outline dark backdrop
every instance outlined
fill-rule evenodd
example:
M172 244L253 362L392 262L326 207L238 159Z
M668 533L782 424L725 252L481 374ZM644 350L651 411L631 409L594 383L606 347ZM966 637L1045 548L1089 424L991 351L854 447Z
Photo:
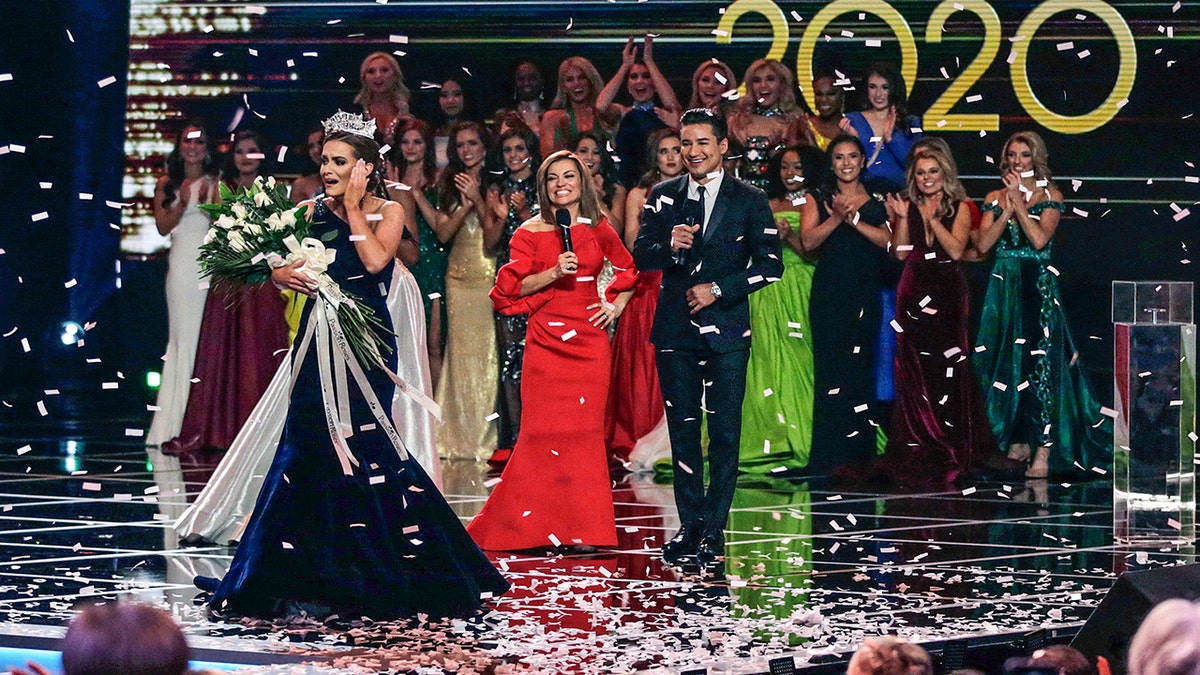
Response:
M530 58L544 66L549 101L558 62L570 53L588 56L606 77L615 70L627 35L657 34L656 58L685 103L694 66L712 56L729 62L738 74L779 41L783 63L795 71L801 36L815 38L814 62L853 76L871 59L899 60L906 45L873 10L895 10L912 34L918 62L910 106L921 115L957 80L975 78L967 69L979 53L984 67L950 112L997 114L998 130L957 132L926 115L925 129L949 139L972 195L979 199L997 184L995 159L1010 132L1033 127L1047 138L1053 168L1070 204L1053 251L1072 327L1103 400L1111 390L1108 284L1114 279L1194 279L1199 239L1195 215L1178 213L1196 204L1200 141L1196 120L1200 17L1190 3L1114 1L960 3L972 11L951 12L936 43L925 34L933 8L953 2L788 1L686 2L667 0L600 2L345 2L169 3L48 0L8 13L0 43L0 73L13 73L12 81L0 81L0 146L11 147L0 159L5 178L0 222L0 402L0 421L72 423L85 415L142 417L152 393L144 384L145 371L157 370L166 332L161 253L117 255L116 223L131 242L146 225L148 188L182 118L200 116L216 131L253 126L279 145L299 144L310 124L340 107L351 109L361 59L370 51L397 51L418 112L435 105L435 90L424 85L458 77L476 114L484 115L511 100L508 82L514 62ZM1127 102L1116 116L1090 131L1046 129L1046 115L1016 96L1008 56L1021 41L1027 45L1028 77L1042 109L1075 116L1100 106L1118 80L1133 82ZM82 349L55 346L60 321L92 322ZM1136 62L1120 52L1103 19L1115 13L1135 40ZM1022 21L1042 6L1056 8L1036 32L1020 36ZM840 16L819 31L811 26L819 11L833 3ZM999 21L999 41L979 18L991 10ZM44 401L51 414L41 417L36 402ZM119 212L105 202L131 204Z

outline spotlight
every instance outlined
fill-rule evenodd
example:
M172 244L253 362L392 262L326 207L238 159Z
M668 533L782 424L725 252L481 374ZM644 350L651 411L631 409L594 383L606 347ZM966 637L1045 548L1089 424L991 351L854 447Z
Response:
M82 338L84 334L84 327L75 321L66 321L59 325L59 339L62 345L67 347L76 345Z
M148 371L146 374L146 384L148 388L157 389L161 384L161 373L153 371Z

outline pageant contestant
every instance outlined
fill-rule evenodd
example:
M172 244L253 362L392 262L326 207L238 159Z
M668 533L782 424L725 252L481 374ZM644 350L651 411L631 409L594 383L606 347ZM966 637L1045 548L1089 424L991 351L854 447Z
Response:
M784 274L774 220L765 193L721 170L728 147L728 130L724 118L708 109L692 109L682 115L681 143L688 174L659 184L650 191L633 254L641 269L664 271L651 339L658 351L658 372L666 407L673 459L675 496L682 524L680 532L663 546L663 560L677 563L689 556L708 564L724 554L724 529L736 485L742 407L750 342L749 295ZM700 425L707 413L711 484L705 491Z
M1034 132L1017 132L1006 142L1000 166L1004 187L987 195L981 226L976 235L976 247L983 254L995 247L995 262L984 305L975 363L987 401L987 413L997 440L1013 460L1032 459L1027 476L1035 479L1069 472L1075 463L1085 468L1106 467L1111 461L1111 430L1084 377L1060 301L1057 276L1050 265L1052 240L1064 208L1062 195L1051 179L1045 142ZM1008 385L1003 392L991 383Z
M498 484L468 529L478 544L487 550L514 550L553 547L611 547L617 544L614 510L606 456L604 426L610 367L608 325L621 315L638 277L630 254L604 218L584 164L571 153L557 151L544 161L536 174L540 214L524 223L510 241L511 261L500 270L491 297L497 312L529 314L523 369L520 436ZM597 280L606 258L616 271L602 301L598 296Z
M201 286L198 252L209 226L210 218L198 206L217 200L216 168L207 134L199 123L189 123L181 131L175 147L166 161L167 174L158 178L153 202L155 222L159 233L171 238L166 285L169 333L161 381L156 401L156 411L146 438L149 446L157 446L179 434L185 414L208 286Z
M374 618L411 615L420 612L442 615L472 613L489 597L507 591L508 585L469 538L457 518L414 457L398 451L384 429L359 430L334 445L322 411L336 402L324 400L318 369L319 339L291 357L302 362L291 396L283 436L233 563L223 580L197 578L198 585L213 592L211 607L230 614L266 617L295 614L364 613ZM327 123L328 133L321 160L326 197L308 205L314 235L338 254L327 272L345 291L358 295L380 317L390 321L387 304L378 289L387 287L402 233L404 216L400 205L368 194L379 186L379 148L373 138L374 125L354 115L340 114ZM366 393L378 401L389 401L394 386L382 369L368 369L369 392L350 386L347 396L354 419L371 420ZM314 280L299 270L299 264L273 270L275 284L311 295L303 319L307 323L314 307L326 300L313 294ZM394 355L387 365L396 368Z
M883 469L894 482L905 487L944 487L975 466L997 458L997 447L982 406L968 350L967 328L968 294L966 280L958 262L967 246L971 222L966 193L959 180L957 168L947 146L939 139L925 139L915 145L908 161L906 194L887 197L893 254L905 263L897 291L897 349L894 361L896 397Z

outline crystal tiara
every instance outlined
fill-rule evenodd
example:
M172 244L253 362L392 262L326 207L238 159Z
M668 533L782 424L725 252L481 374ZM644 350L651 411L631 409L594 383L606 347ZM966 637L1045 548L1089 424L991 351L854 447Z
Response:
M339 110L336 114L321 123L326 134L341 133L347 133L373 139L376 131L376 123L374 119L365 119L360 115Z

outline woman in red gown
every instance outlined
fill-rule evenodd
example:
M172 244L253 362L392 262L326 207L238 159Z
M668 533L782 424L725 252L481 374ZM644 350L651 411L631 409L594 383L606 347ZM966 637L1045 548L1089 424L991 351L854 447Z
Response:
M491 298L498 313L529 315L523 368L521 432L511 457L484 507L467 528L478 545L485 550L517 550L554 547L611 547L617 544L613 502L605 449L605 416L611 356L606 327L622 313L638 277L630 254L603 216L587 170L576 156L565 151L552 154L542 163L537 176L540 213L519 227L510 242L511 260L499 270ZM596 281L606 257L617 271L602 300L599 296ZM554 220L559 209L570 213L572 253L564 250L564 236Z
M663 272L639 272L637 284L629 305L617 327L613 342L613 358L606 424L606 437L611 466L616 468L624 465L634 471L651 470L656 459L669 457L669 439L666 432L665 409L659 386L654 345L649 340ZM648 165L652 167L628 195L625 207L624 241L631 251L638 233L647 195L655 184L679 175L683 170L679 130L661 129L651 133L648 140Z

